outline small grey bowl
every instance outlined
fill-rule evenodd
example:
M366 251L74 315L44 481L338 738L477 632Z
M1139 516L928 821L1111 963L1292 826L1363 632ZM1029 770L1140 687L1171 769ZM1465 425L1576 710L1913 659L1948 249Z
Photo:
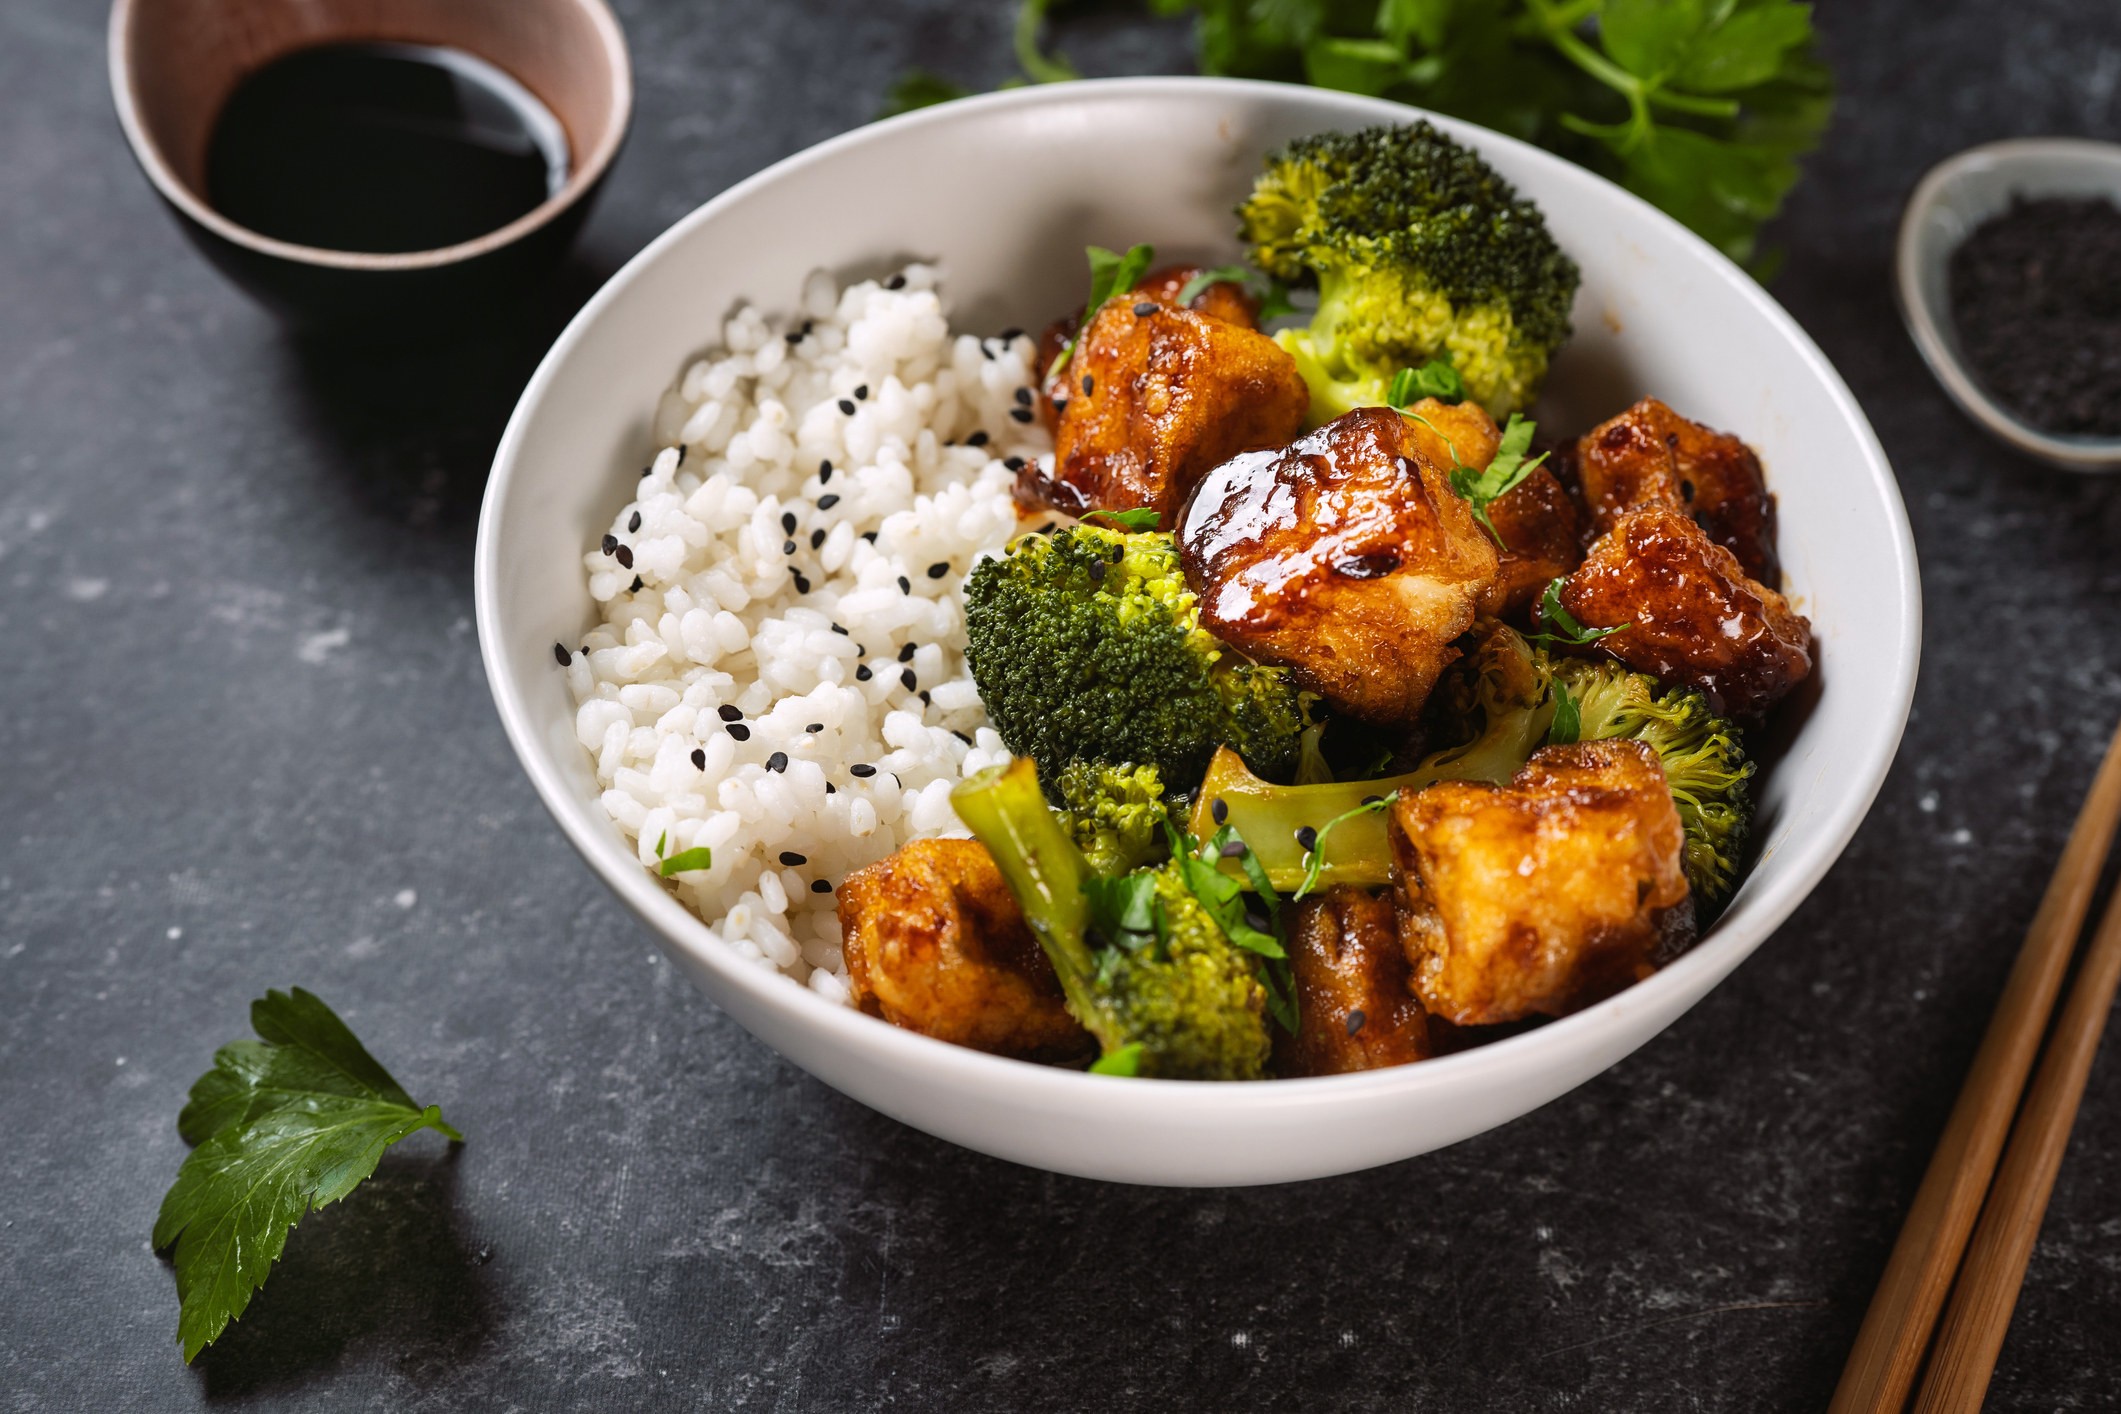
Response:
M2013 197L2104 196L2121 205L2121 144L2070 138L2037 138L2000 141L1966 149L1932 168L1915 188L1903 213L1896 244L1896 294L1905 323L1919 351L1953 400L1989 433L2008 446L2056 466L2084 473L2121 470L2121 438L2052 434L2030 426L1995 401L1963 364L1950 314L1947 262L1959 243L1984 221L2009 207Z

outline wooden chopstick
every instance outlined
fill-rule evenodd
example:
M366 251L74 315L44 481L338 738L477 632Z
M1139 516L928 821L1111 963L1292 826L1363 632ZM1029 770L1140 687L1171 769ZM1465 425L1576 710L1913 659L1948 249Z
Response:
M1832 1400L1828 1414L1901 1414L1984 1199L2121 815L2121 729L2116 730L2001 994L1994 1014L1897 1240Z
M2121 891L2117 891L2083 960L2026 1098L1952 1293L1915 1406L1916 1414L1978 1414L2005 1336L2121 975Z

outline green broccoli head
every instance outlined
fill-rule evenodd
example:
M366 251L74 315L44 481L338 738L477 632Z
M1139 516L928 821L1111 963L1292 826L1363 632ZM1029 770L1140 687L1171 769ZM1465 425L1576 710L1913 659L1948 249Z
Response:
M1187 589L1171 535L1154 532L1129 534L1077 525L1052 534L1020 537L1003 557L980 564L966 580L967 658L988 716L1010 750L1033 758L1044 780L1057 785L1070 762L1139 763L1182 790L1199 780L1218 745L1230 744L1263 776L1285 780L1297 767L1300 734L1309 724L1310 701L1284 669L1251 665L1201 629L1195 596Z
M1727 719L1715 716L1703 694L1685 687L1659 693L1657 680L1611 660L1570 660L1557 667L1556 678L1573 698L1580 721L1578 740L1635 739L1653 747L1663 765L1685 833L1684 868L1699 905L1719 907L1733 890L1753 808L1748 783L1757 768L1744 751L1741 732Z
M1567 337L1579 270L1554 242L1540 213L1477 155L1424 122L1300 138L1271 156L1250 197L1237 209L1253 262L1276 279L1319 288L1319 306L1310 326L1276 336L1295 359L1313 393L1313 421L1324 421L1358 406L1382 404L1394 373L1440 359L1455 366L1472 397L1500 421L1535 400L1551 355Z
M1124 874L1165 854L1164 828L1168 817L1163 784L1154 766L1119 765L1077 760L1062 770L1057 784L1063 807L1061 821L1093 870L1108 877Z
M1256 957L1233 945L1187 886L1180 861L1117 878L1095 875L1046 801L1031 761L1021 758L979 773L953 789L952 802L963 822L990 851L1061 982L1069 1010L1098 1040L1106 1060L1127 1054L1134 1074L1165 1078L1240 1080L1261 1078L1270 1047L1265 1024L1265 994Z

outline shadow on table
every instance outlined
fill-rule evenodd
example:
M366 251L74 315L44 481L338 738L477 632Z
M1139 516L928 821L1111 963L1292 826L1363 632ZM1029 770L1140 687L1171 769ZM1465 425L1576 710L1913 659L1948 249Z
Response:
M429 1157L387 1155L373 1176L342 1201L311 1213L291 1234L283 1256L246 1310L193 1364L210 1401L302 1386L338 1366L349 1346L372 1344L392 1352L392 1364L415 1386L459 1368L490 1341L495 1320L480 1269L492 1254L472 1247L459 1228L454 1145L447 1155Z
M336 460L352 497L377 518L410 529L469 542L492 458L512 409L538 363L568 322L616 269L610 260L580 251L539 289L504 310L446 333L403 341L288 334L287 347L295 385L323 439L340 453Z

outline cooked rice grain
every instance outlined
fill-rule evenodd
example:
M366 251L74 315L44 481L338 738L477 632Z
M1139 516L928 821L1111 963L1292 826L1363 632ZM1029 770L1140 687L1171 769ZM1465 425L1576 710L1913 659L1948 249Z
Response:
M1018 527L1006 460L1050 452L1044 429L1009 417L1032 380L1033 340L950 335L934 268L911 264L894 282L862 281L841 290L822 272L806 280L800 313L777 323L743 307L720 330L725 351L694 362L661 400L654 426L662 450L583 563L603 617L568 663L579 742L594 758L604 806L646 867L704 844L713 866L676 874L670 885L731 949L839 1001L848 996L833 893L818 891L915 838L958 830L947 796L955 780L1007 756L983 711L964 660L963 579L979 557L1000 551Z

